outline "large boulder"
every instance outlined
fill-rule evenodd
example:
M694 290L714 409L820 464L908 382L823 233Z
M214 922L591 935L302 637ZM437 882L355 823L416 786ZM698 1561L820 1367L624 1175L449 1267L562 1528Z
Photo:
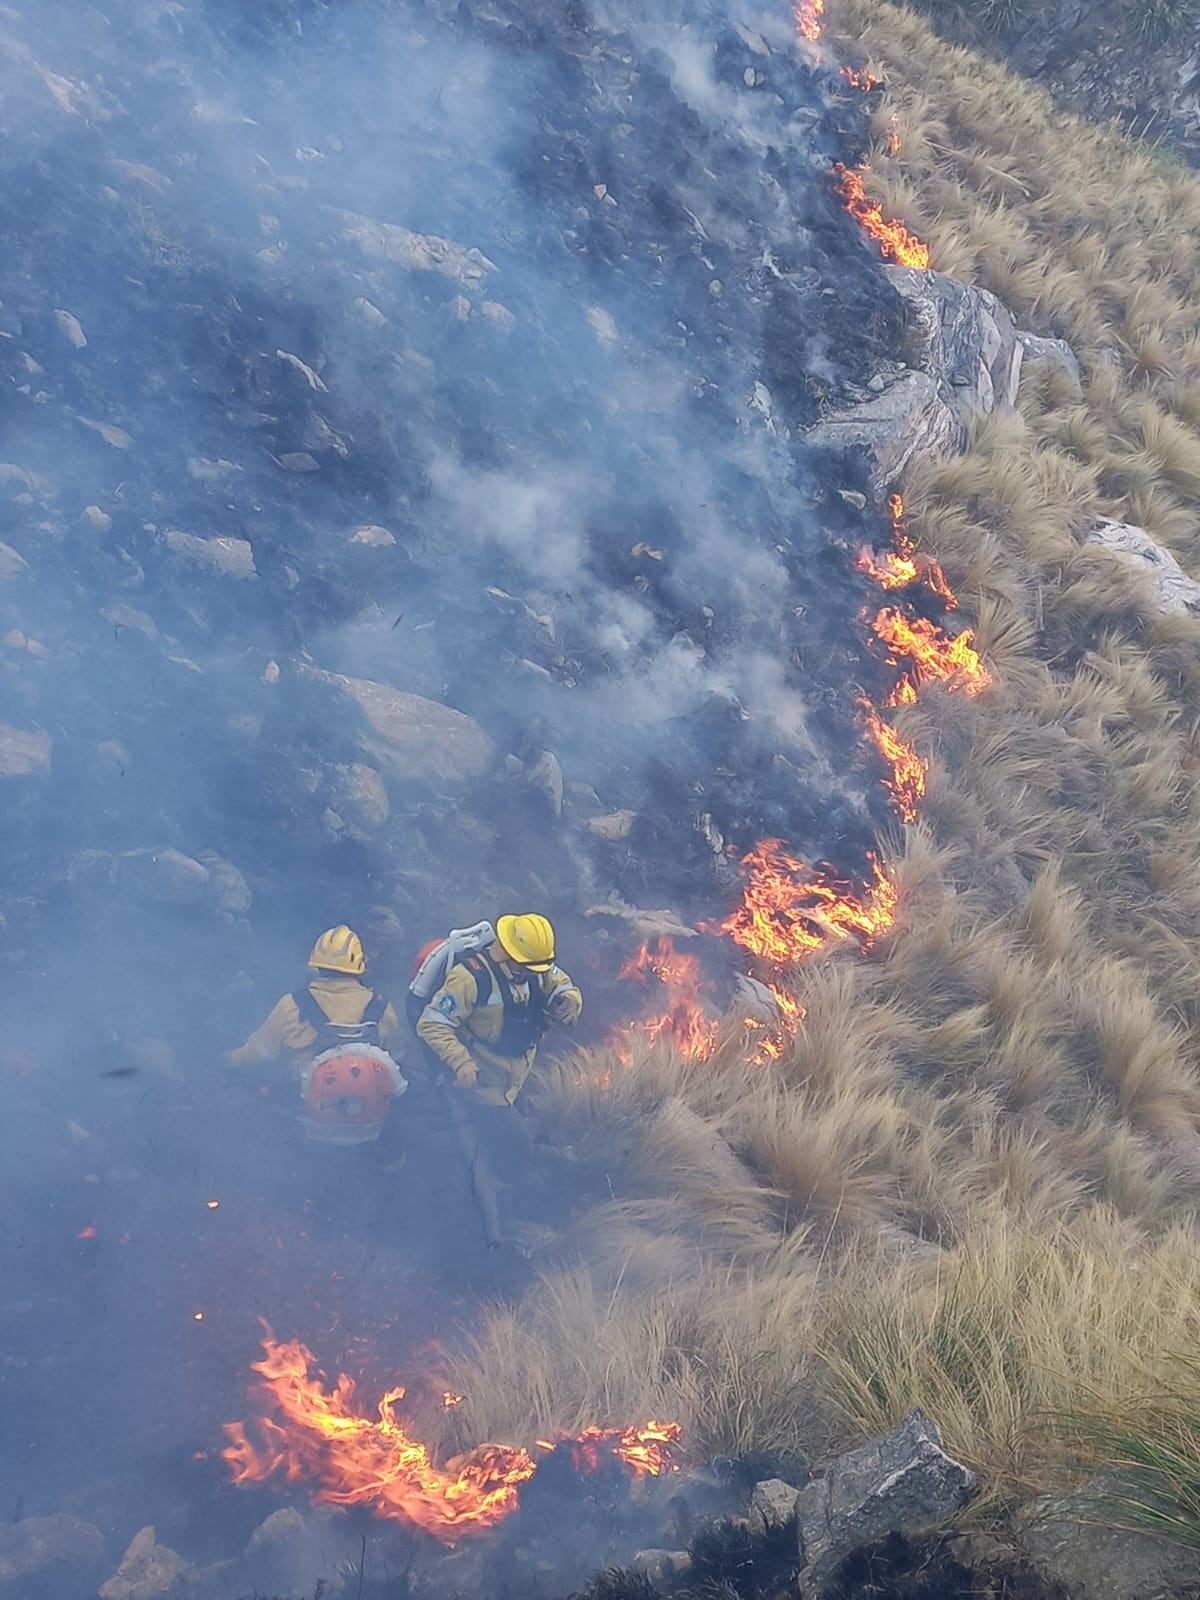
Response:
M31 1600L35 1596L58 1594L99 1576L104 1555L104 1541L97 1527L65 1514L0 1524L0 1595L6 1600Z
M1157 542L1141 527L1102 517L1085 542L1110 554L1132 575L1147 610L1160 616L1200 616L1200 584L1188 577L1172 554Z
M974 1473L946 1453L936 1426L917 1408L892 1432L836 1459L823 1476L807 1484L795 1498L801 1569L798 1589L802 1600L815 1600L844 1557L855 1549L897 1531L914 1532L942 1523L965 1505L977 1490Z
M967 419L975 412L1009 408L1015 403L1024 355L1054 360L1078 381L1078 367L1069 348L1058 341L1035 341L1017 329L1010 313L994 295L936 272L893 266L884 270L905 304L905 368L872 380L873 397L825 417L805 434L809 444L851 455L865 465L873 493L881 500L917 456L946 459L962 450Z
M1019 1520L1020 1547L1047 1580L1060 1584L1074 1600L1178 1600L1184 1596L1200 1595L1200 1551L1150 1532L1136 1532L1126 1526L1130 1514L1097 1483L1069 1494L1043 1497L1022 1510Z
M361 709L371 731L360 740L364 752L396 779L443 783L462 782L480 775L493 764L495 752L490 738L472 718L439 703L380 683L312 669L304 669L307 676L337 690Z

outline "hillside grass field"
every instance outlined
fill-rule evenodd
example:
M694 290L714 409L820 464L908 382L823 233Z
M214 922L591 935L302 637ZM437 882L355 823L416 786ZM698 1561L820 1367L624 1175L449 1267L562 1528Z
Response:
M614 1173L614 1196L573 1232L560 1262L519 1307L495 1309L451 1378L466 1400L444 1420L444 1445L490 1437L521 1441L599 1418L676 1417L697 1455L760 1449L807 1456L887 1427L918 1403L940 1422L949 1448L980 1470L991 1506L1068 1478L1096 1461L1137 1462L1169 1439L1194 1479L1200 1382L1189 1353L1200 1331L1200 1023L1200 743L1200 619L1154 620L1119 561L1082 540L1100 514L1140 524L1200 577L1200 180L1150 148L1057 111L1043 91L936 35L921 17L880 0L839 0L831 19L843 57L868 62L886 86L873 115L867 190L930 245L934 267L996 292L1024 327L1070 341L1084 370L1081 391L1056 370L1027 365L1017 413L981 419L959 459L920 466L903 486L910 532L943 565L996 682L977 699L933 689L896 722L931 764L922 821L881 843L899 886L899 922L865 955L837 949L800 967L791 981L807 1017L778 1063L751 1067L736 1029L703 1064L658 1049L625 1065L601 1050L564 1063L543 1082L543 1112L554 1138L575 1148L582 1173Z

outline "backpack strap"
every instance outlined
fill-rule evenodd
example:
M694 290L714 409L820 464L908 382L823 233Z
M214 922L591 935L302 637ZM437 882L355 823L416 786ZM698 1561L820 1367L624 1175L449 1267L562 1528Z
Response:
M477 988L477 996L476 1005L481 1006L488 1004L492 995L497 975L489 962L479 953L471 953L461 958L461 964L470 971L475 980Z
M292 992L291 997L297 1008L301 1021L314 1029L319 1036L328 1028L330 1019L320 1006L309 987L305 985Z
M381 1021L389 1003L387 995L379 991L374 991L361 1019L361 1024L369 1024L377 1027Z

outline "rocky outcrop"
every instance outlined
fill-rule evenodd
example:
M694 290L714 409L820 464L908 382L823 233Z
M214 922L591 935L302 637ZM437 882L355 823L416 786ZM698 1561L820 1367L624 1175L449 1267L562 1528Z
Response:
M437 702L377 682L307 668L305 676L333 688L359 706L374 737L365 733L359 744L389 775L401 781L463 782L484 773L496 757L490 738L471 717Z
M174 1551L157 1543L154 1527L148 1526L140 1530L130 1544L117 1570L99 1589L100 1600L154 1600L177 1593L190 1586L188 1580L193 1574L187 1563Z
M873 492L880 499L902 477L912 461L923 456L946 458L961 451L970 414L1008 408L1014 405L1024 358L1054 361L1077 384L1080 370L1071 349L1062 341L1041 339L1018 330L1010 313L994 295L936 272L891 266L885 273L905 307L906 332L903 364L891 370L882 369L871 382L872 396L824 418L805 435L810 444L853 455L865 466Z
M960 1510L975 1493L977 1483L971 1471L946 1453L936 1426L919 1410L914 1410L889 1434L836 1459L822 1476L800 1490L795 1503L801 1566L799 1589L801 1600L818 1600L828 1579L851 1550L898 1530L909 1532L941 1524Z
M99 1576L104 1555L104 1541L97 1527L65 1514L47 1516L0 1525L0 1595L7 1600L27 1600L84 1585L92 1575Z
M1122 1507L1097 1484L1068 1495L1043 1497L1026 1508L1019 1517L1021 1547L1034 1564L1050 1580L1061 1585L1073 1600L1175 1600L1200 1594L1200 1551L1159 1535L1138 1532L1120 1524L1129 1520Z
M1173 555L1140 527L1106 518L1101 520L1085 541L1088 545L1104 550L1117 559L1131 574L1142 598L1145 609L1158 616L1200 616L1200 584L1186 575Z

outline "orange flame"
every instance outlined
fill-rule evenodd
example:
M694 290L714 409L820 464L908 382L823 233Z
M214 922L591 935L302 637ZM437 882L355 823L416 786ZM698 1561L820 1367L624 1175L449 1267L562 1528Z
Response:
M925 794L928 768L926 763L866 699L860 702L862 723L889 768L889 776L882 780L903 822L912 823L918 818L920 803Z
M871 857L873 881L860 897L849 884L831 878L822 870L815 870L788 854L781 839L761 840L740 863L747 877L741 905L719 926L734 942L779 971L837 940L852 936L864 950L895 922L897 900L896 887L876 858Z
M269 1330L263 1340L264 1358L252 1366L262 1379L261 1392L280 1420L266 1416L257 1419L258 1444L241 1421L225 1425L230 1442L222 1454L237 1484L261 1483L280 1473L291 1483L308 1482L313 1503L366 1507L379 1517L404 1521L452 1545L463 1536L489 1529L518 1507L520 1485L533 1477L537 1466L526 1450L493 1444L482 1445L439 1468L431 1462L426 1446L410 1438L395 1412L405 1389L393 1388L379 1400L374 1418L356 1409L356 1384L343 1373L329 1389L308 1348L298 1341L277 1342ZM577 1439L561 1441L578 1470L595 1469L606 1455L619 1459L640 1477L674 1469L670 1451L681 1435L678 1424L653 1422L623 1429L588 1428ZM548 1441L537 1441L545 1449L557 1448Z
M794 12L797 30L807 42L814 43L819 40L824 26L825 0L794 0Z
M619 978L654 987L656 1005L662 1005L655 1015L631 1023L628 1032L640 1035L651 1045L664 1038L691 1059L704 1060L711 1054L719 1029L719 1022L704 1005L701 995L710 985L705 977L698 957L676 952L671 938L661 936L643 944L621 969ZM617 1046L629 1057L622 1042Z
M839 193L847 208L868 234L878 242L883 259L910 267L924 269L930 266L929 247L911 233L901 221L885 219L881 204L867 197L861 173L850 169L840 162L833 167Z
M841 74L850 86L864 92L869 92L880 85L882 80L869 71L866 67L860 68L854 68L843 65L840 69Z
M922 618L910 619L894 608L884 606L870 623L876 635L888 648L888 659L895 665L902 657L911 664L916 687L927 681L942 681L973 698L991 685L992 678L974 646L971 630L965 630L957 636L948 635L934 623ZM902 683L896 693L911 699L916 695L905 690ZM894 697L892 703L902 703Z

